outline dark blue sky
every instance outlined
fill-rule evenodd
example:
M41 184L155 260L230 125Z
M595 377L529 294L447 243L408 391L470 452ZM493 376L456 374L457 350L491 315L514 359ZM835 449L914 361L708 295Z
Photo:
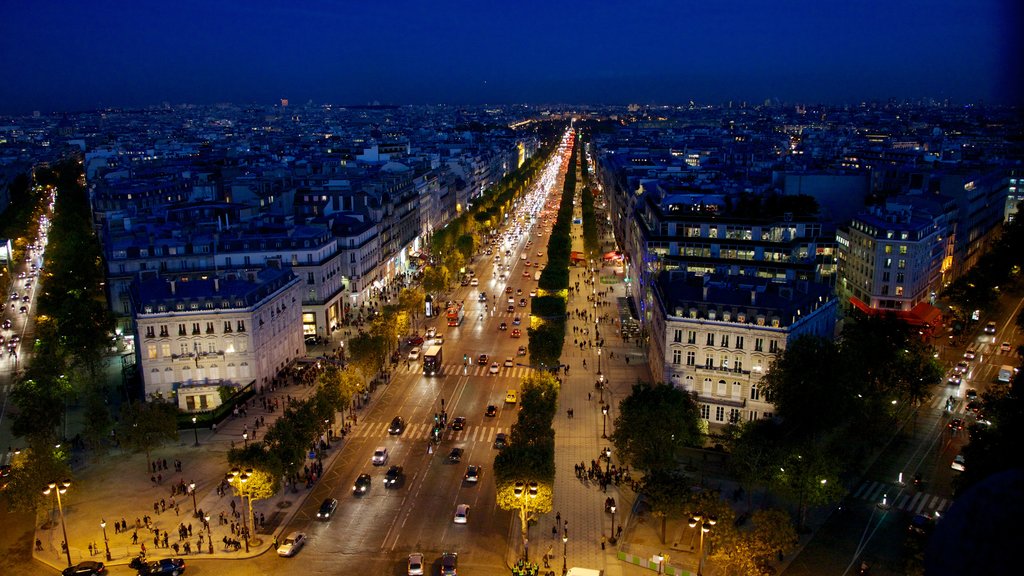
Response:
M360 2L241 0L115 1L37 0L5 3L0 13L0 113L77 110L106 106L139 106L160 103L273 102L284 96L293 102L362 103L375 100L388 103L655 103L747 101L856 102L867 99L935 97L957 100L1014 103L1019 99L1021 12L1015 0L718 0L442 1L372 0Z

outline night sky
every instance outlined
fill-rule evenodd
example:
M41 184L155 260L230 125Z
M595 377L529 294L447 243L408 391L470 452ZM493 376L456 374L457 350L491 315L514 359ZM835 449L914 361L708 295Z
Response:
M111 106L143 106L162 103L273 103L286 96L294 106L309 101L334 104L505 103L664 103L748 101L851 103L874 99L931 97L962 102L1016 103L1020 97L1022 13L1017 0L663 0L605 0L347 1L191 0L151 1L7 0L0 5L0 113L72 111Z

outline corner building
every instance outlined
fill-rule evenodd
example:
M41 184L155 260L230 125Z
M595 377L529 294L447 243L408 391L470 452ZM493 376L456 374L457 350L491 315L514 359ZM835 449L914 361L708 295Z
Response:
M172 280L156 277L136 280L132 286L135 314L137 363L147 399L171 401L187 412L207 411L220 405L220 388L229 387L234 392L249 386L266 386L279 371L305 352L302 327L302 281L288 268L268 267L256 272L224 274L223 278L203 274L177 276Z

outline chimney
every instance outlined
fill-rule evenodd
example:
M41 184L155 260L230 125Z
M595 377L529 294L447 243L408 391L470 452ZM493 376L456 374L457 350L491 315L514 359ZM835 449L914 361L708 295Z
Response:
M756 305L756 289L751 289L750 294L750 304L752 305Z
M176 294L176 284L175 280L171 280L170 283L170 291L172 296Z
M219 292L219 279L220 278L216 277L214 279L214 289L215 293Z

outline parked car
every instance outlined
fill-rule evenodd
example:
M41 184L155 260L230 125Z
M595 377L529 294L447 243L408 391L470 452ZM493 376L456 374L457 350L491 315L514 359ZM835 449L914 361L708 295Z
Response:
M285 538L280 544L277 550L278 555L284 557L292 557L303 547L306 541L306 537L304 533L295 531L289 534Z
M97 576L105 573L106 569L103 563L97 561L85 560L67 568L62 571L62 576Z
M145 562L139 570L138 574L141 576L177 576L185 572L186 565L184 559L178 558L167 558L158 560Z

